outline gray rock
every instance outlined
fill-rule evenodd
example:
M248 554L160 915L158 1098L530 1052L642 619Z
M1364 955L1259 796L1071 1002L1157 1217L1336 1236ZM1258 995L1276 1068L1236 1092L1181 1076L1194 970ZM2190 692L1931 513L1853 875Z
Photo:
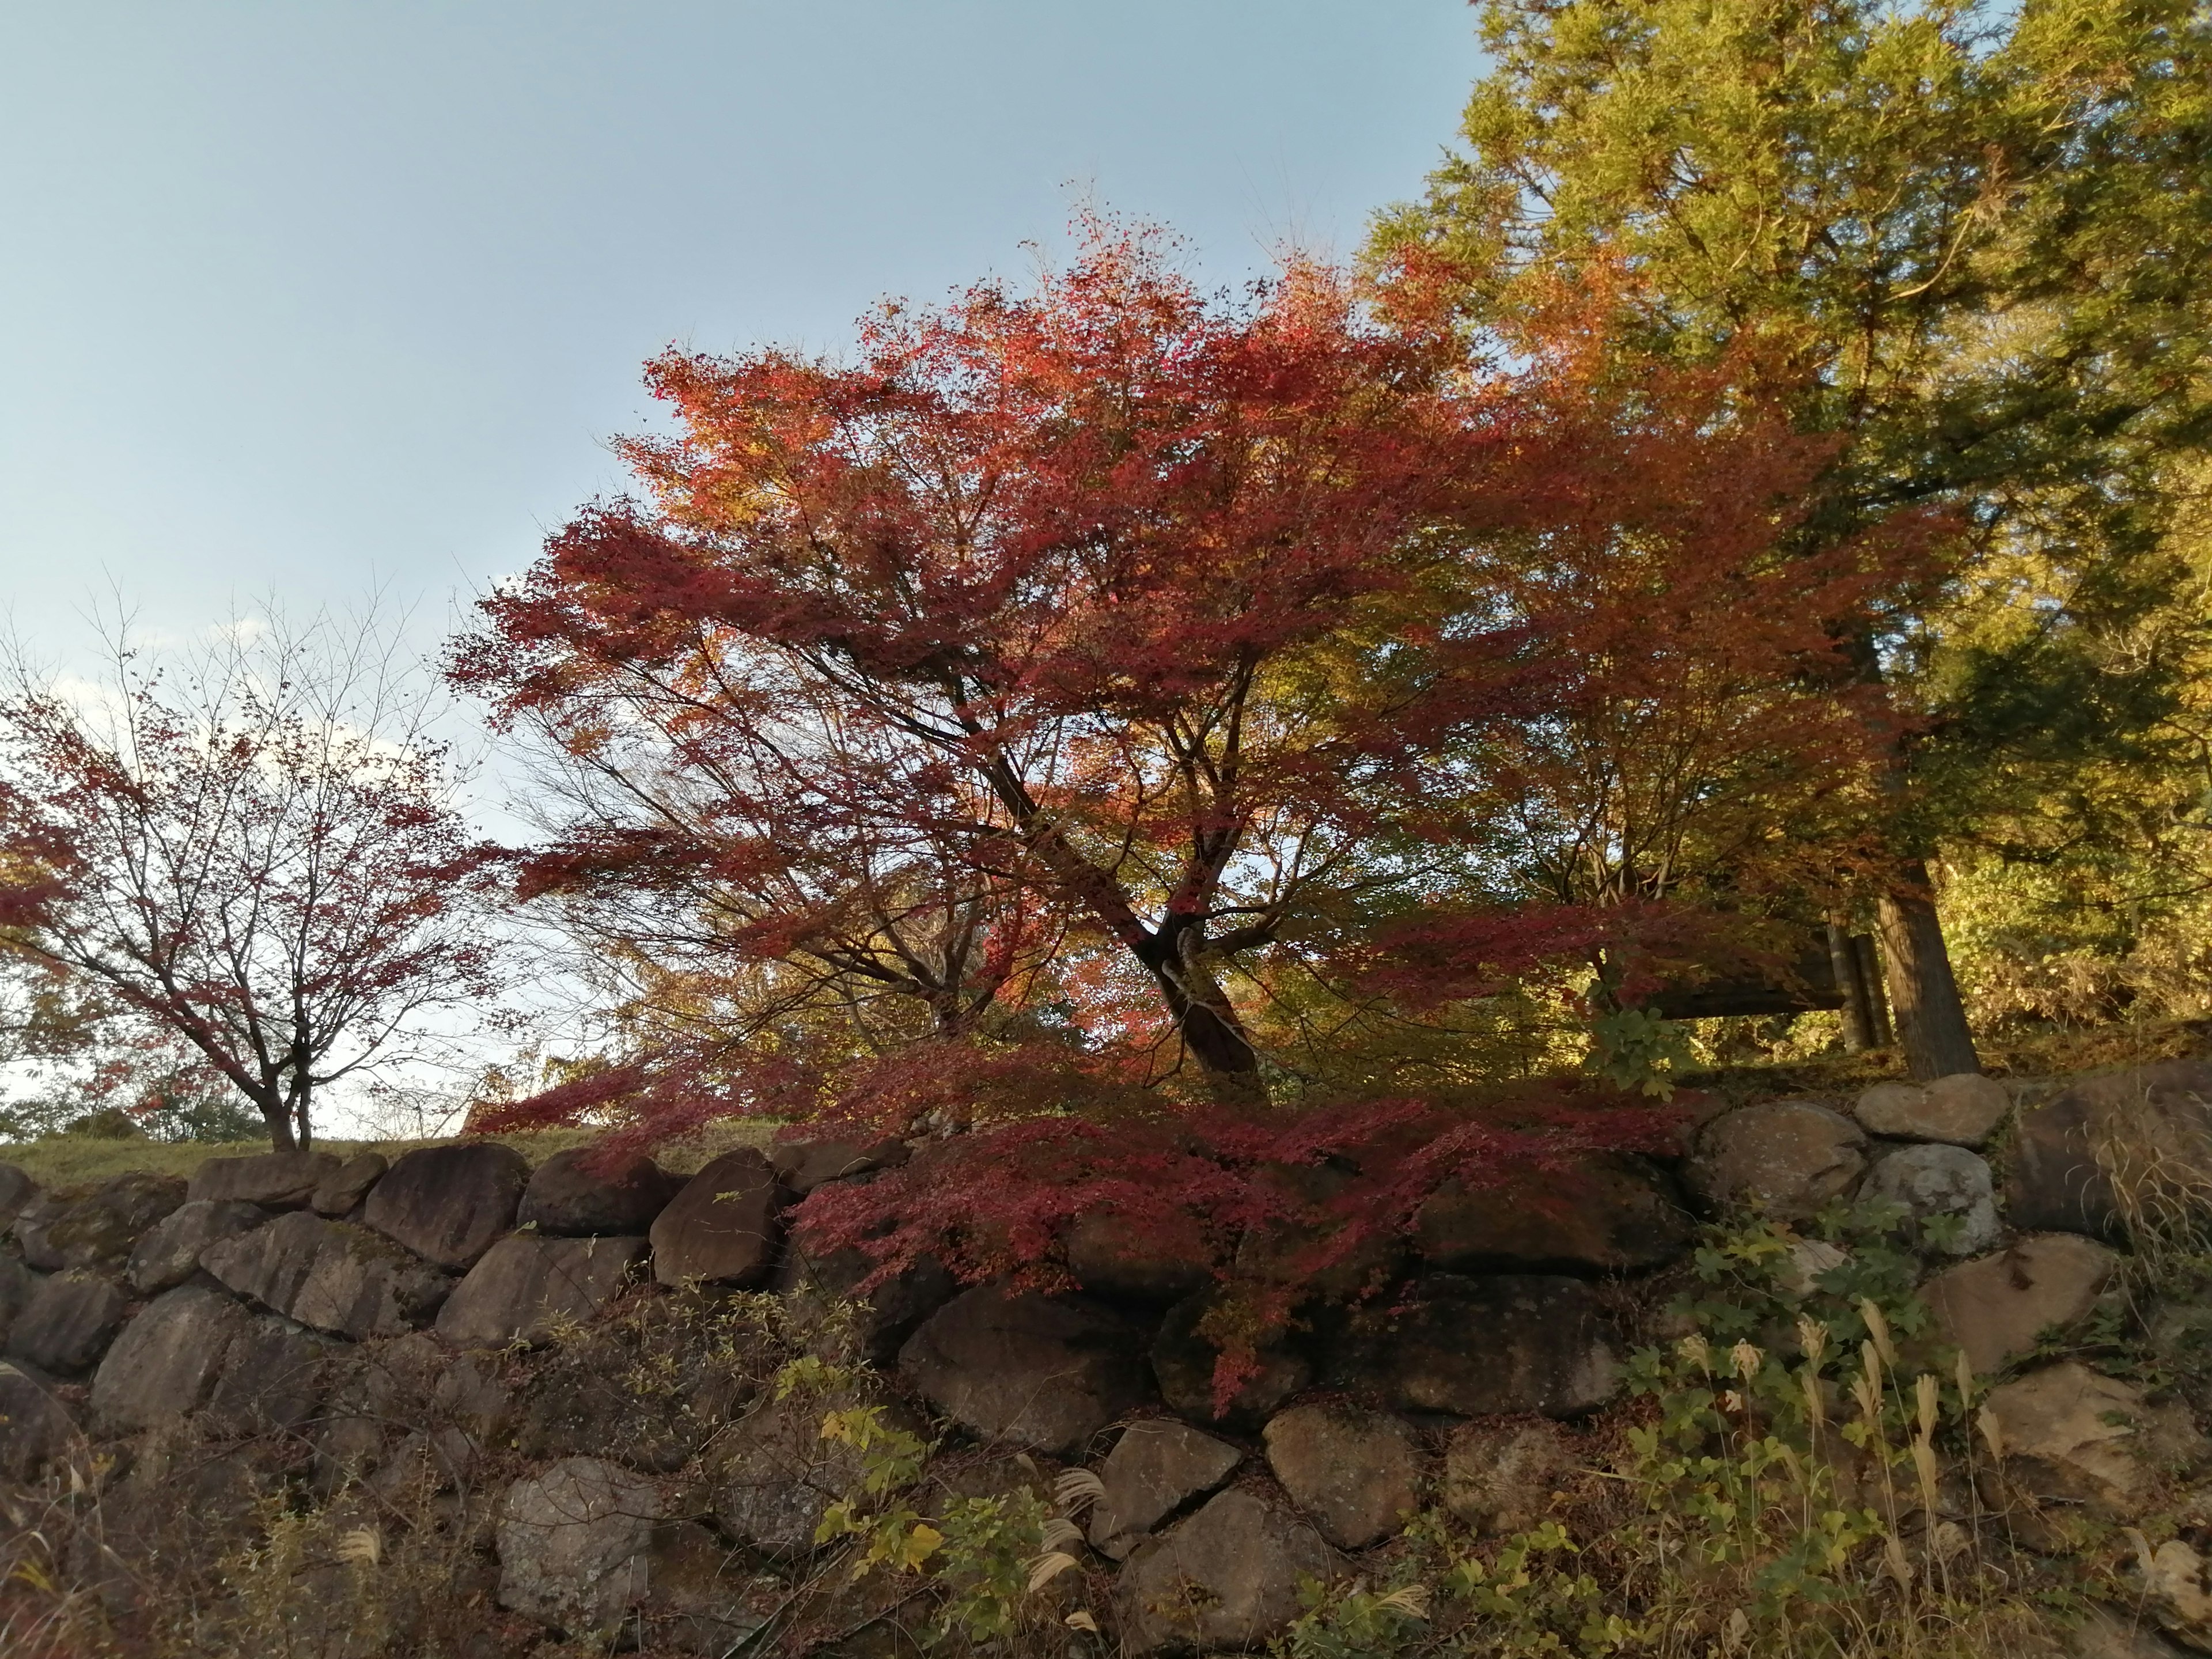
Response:
M1863 1206L1872 1200L1899 1206L1904 1212L1906 1235L1942 1253L1960 1257L1974 1255L1996 1245L2002 1235L1990 1167L1981 1157L1958 1145L1929 1143L1903 1148L1884 1154L1875 1163L1861 1190L1857 1202ZM1925 1224L1936 1218L1954 1218L1956 1231L1947 1245L1935 1246Z
M2075 1079L2060 1097L2023 1117L2008 1196L2014 1225L2047 1224L2095 1233L2110 1231L2119 1217L2098 1215L2100 1200L2109 1198L2120 1213L2139 1205L2155 1211L2172 1192L2212 1188L2212 1058L2173 1060ZM2034 1192L2027 1176L2051 1129L2072 1130L2050 1162L2056 1166L2043 1192ZM2094 1167L2106 1177L2101 1188L2089 1171ZM2078 1200L2079 1214L2068 1214L2069 1198Z
M591 1322L632 1279L632 1271L647 1254L646 1240L637 1237L540 1237L516 1233L495 1243L455 1286L438 1314L435 1328L440 1337L462 1346L501 1346L514 1341L541 1343L562 1327Z
M1234 1259L1237 1276L1246 1280L1293 1285L1307 1302L1347 1303L1384 1285L1398 1273L1406 1251L1402 1240L1393 1231L1377 1229L1346 1249L1342 1241L1346 1217L1330 1207L1344 1193L1352 1177L1334 1167L1276 1164L1255 1167L1251 1182L1255 1188L1272 1188L1295 1213L1250 1227L1238 1242Z
M19 1213L41 1190L38 1183L19 1165L0 1162L0 1233L11 1229Z
M1069 1272L1085 1291L1139 1302L1170 1303L1198 1291L1213 1281L1218 1256L1194 1218L1186 1225L1172 1229L1138 1224L1121 1216L1097 1210L1077 1218L1062 1237L1063 1252Z
M1575 1467L1557 1427L1547 1420L1514 1424L1466 1424L1455 1431L1447 1447L1443 1496L1445 1507L1456 1517L1483 1534L1509 1534L1531 1529L1550 1512L1552 1494Z
M472 1266L512 1224L530 1172L526 1160L516 1150L496 1142L471 1143L418 1149L404 1153L368 1193L362 1218L365 1224L438 1266L460 1271Z
M607 1462L573 1456L511 1485L500 1503L495 1540L501 1568L498 1604L575 1637L605 1636L619 1624L625 1611L646 1595L647 1554L653 1528L663 1512L654 1484Z
M2002 1084L1977 1073L1947 1076L1923 1085L1896 1082L1876 1084L1861 1094L1853 1106L1853 1115L1863 1127L1875 1134L1916 1140L1948 1143L1971 1148L1982 1146L2001 1125L2010 1109L2010 1097Z
M1252 1492L1233 1489L1217 1495L1187 1520L1135 1553L1121 1572L1115 1592L1123 1641L1129 1654L1204 1653L1253 1650L1281 1635L1301 1611L1298 1592L1302 1579L1342 1577L1345 1564L1308 1522Z
M694 1522L673 1522L655 1528L649 1547L644 1615L658 1638L655 1646L703 1655L706 1659L726 1659L767 1621L745 1606L739 1594L753 1576L744 1559L732 1554L706 1528Z
M45 1470L60 1465L78 1441L76 1424L57 1395L54 1383L28 1364L0 1362L0 1476L19 1481L31 1480Z
M310 1206L319 1214L331 1218L348 1216L362 1202L378 1181L388 1171L388 1161L380 1154L369 1150L350 1156L318 1183L310 1199Z
M2021 1231L2071 1231L2101 1239L2117 1240L2122 1233L2118 1195L2099 1156L2089 1100L2076 1090L2022 1109L2006 1153L2001 1188L2006 1219L2012 1227Z
M1098 1470L1104 1493L1092 1506L1088 1520L1090 1541L1112 1559L1123 1559L1154 1528L1191 1500L1221 1486L1244 1460L1239 1449L1171 1418L1142 1419L1127 1429Z
M1624 1360L1620 1341L1588 1282L1564 1276L1506 1275L1477 1278L1434 1274L1418 1281L1402 1310L1387 1316L1370 1339L1377 1348L1371 1380L1389 1401L1401 1409L1473 1417L1534 1413L1559 1419L1583 1415L1607 1403L1619 1389Z
M0 1344L3 1344L14 1320L34 1295L40 1280L19 1259L10 1255L0 1254Z
M1311 1384L1315 1376L1310 1362L1279 1334L1258 1346L1256 1371L1241 1383L1224 1410L1216 1412L1213 1385L1221 1350L1204 1330L1208 1321L1231 1292L1216 1285L1168 1309L1152 1345L1149 1357L1163 1399L1176 1414L1197 1422L1255 1425L1273 1413L1284 1401Z
M115 1282L97 1274L75 1271L60 1273L43 1281L9 1330L8 1357L25 1361L40 1370L67 1376L85 1372L100 1358L123 1322L127 1300Z
M76 1202L46 1225L45 1243L59 1267L114 1273L121 1272L139 1237L185 1201L185 1183L173 1178L131 1173L109 1182L92 1196Z
M61 1253L48 1242L51 1225L65 1216L76 1202L89 1195L81 1188L66 1194L34 1189L20 1208L9 1230L21 1249L24 1261L32 1268L48 1273L60 1270L64 1264Z
M198 1270L200 1253L210 1246L254 1229L267 1218L262 1208L244 1201L198 1200L186 1202L149 1229L132 1249L125 1274L131 1289L140 1296L151 1297L185 1283Z
M191 1176L189 1199L213 1202L244 1201L274 1209L306 1208L319 1185L341 1166L337 1156L323 1151L294 1151L204 1159Z
M764 1401L717 1437L714 1514L727 1537L774 1557L802 1556L813 1549L815 1532L831 1503L857 1490L865 1473L862 1455L847 1444L822 1437L821 1428L829 1413L884 1401L847 1389L823 1395L800 1393ZM919 1425L894 1410L887 1420L911 1432Z
M1109 1310L1079 1298L1051 1298L988 1285L968 1290L925 1322L901 1350L899 1370L932 1403L983 1439L1006 1441L1030 1451L1078 1455L1093 1434L1144 1402L1150 1394L1143 1371L1143 1342L1139 1332Z
M650 1230L655 1276L662 1284L677 1285L695 1281L751 1287L765 1282L774 1265L778 1193L775 1175L761 1152L747 1148L724 1154L704 1166L661 1212Z
M802 1196L824 1183L905 1164L911 1151L902 1140L887 1137L870 1142L836 1139L779 1140L769 1148L769 1159L779 1180L794 1194Z
M92 1383L90 1404L94 1422L105 1434L125 1434L155 1428L202 1407L211 1395L234 1340L246 1329L251 1316L228 1296L204 1285L168 1290L128 1324L103 1359Z
M1855 1123L1824 1106L1808 1101L1786 1101L1745 1107L1715 1118L1703 1127L1684 1175L1692 1194L1714 1211L1747 1206L1788 1222L1810 1219L1831 1201L1850 1194L1865 1167L1865 1135Z
M876 1264L858 1249L848 1246L817 1255L793 1242L784 1251L772 1279L772 1288L785 1298L786 1318L811 1350L832 1361L861 1358L881 1370L894 1365L899 1348L917 1326L957 1294L958 1285L939 1261L926 1255L865 1292L858 1288L872 1273Z
M1422 1464L1421 1451L1410 1427L1396 1418L1341 1403L1297 1407L1269 1420L1262 1437L1268 1464L1285 1490L1314 1521L1328 1541L1341 1548L1358 1550L1397 1532L1419 1504Z
M216 1433L243 1437L289 1432L302 1428L318 1417L326 1393L331 1346L325 1340L274 1319L253 1316L233 1341L209 1403L205 1419Z
M1693 1224L1669 1177L1645 1159L1618 1156L1590 1158L1565 1170L1528 1169L1507 1172L1497 1185L1470 1189L1456 1182L1447 1183L1424 1202L1417 1214L1417 1238L1421 1253L1434 1267L1454 1272L1561 1273L1588 1276L1644 1272L1666 1265L1687 1253Z
M1921 1291L1944 1336L1959 1346L1977 1373L1989 1373L2033 1351L2042 1331L2073 1326L2089 1313L2118 1264L2115 1253L2092 1240L2068 1232L2022 1237L2002 1253L1960 1264L1930 1278Z
M516 1225L556 1236L643 1235L683 1184L649 1157L635 1153L602 1170L600 1150L587 1146L558 1152L532 1172L517 1212Z
M401 1334L428 1321L450 1291L453 1280L378 1235L347 1223L329 1222L304 1211L289 1212L263 1227L209 1248L202 1253L202 1266L229 1289L301 1324L356 1340Z

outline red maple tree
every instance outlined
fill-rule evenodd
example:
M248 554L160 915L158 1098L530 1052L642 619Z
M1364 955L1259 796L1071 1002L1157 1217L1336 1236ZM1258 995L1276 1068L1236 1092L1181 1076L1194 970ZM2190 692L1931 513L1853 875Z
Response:
M857 1239L903 1197L910 1225L870 1243L880 1255L939 1248L977 1273L1038 1259L1066 1216L1099 1202L1173 1225L1249 1224L1291 1202L1252 1172L1328 1158L1374 1165L1360 1226L1396 1224L1433 1181L1503 1153L1636 1138L1619 1101L1560 1092L1478 1125L1440 1099L1321 1102L1265 1033L1267 986L1288 965L1346 987L1460 997L1535 962L1685 934L1679 901L1701 878L1784 866L1802 830L1830 847L1862 801L1881 720L1848 693L1840 642L1929 544L1903 527L1811 561L1790 549L1796 502L1829 456L1743 401L1725 373L1631 386L1603 380L1585 307L1485 369L1408 276L1374 304L1337 272L1299 265L1241 305L1209 299L1174 273L1157 237L1095 225L1079 259L1025 295L979 286L936 312L887 307L866 323L853 362L670 353L650 368L680 434L624 445L647 497L596 506L555 535L528 575L489 597L453 670L561 759L571 822L526 878L659 988L629 1062L504 1112L514 1122L613 1108L648 1133L732 1110L973 1128L928 1170L811 1206L817 1227Z

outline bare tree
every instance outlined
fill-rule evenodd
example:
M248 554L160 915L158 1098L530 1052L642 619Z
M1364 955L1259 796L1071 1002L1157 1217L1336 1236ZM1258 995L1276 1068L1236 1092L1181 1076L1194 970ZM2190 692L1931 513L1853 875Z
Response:
M259 1109L277 1149L311 1146L316 1095L343 1079L417 1054L440 1018L494 994L495 935L489 912L499 849L472 836L456 805L461 777L451 747L436 735L439 696L399 647L400 623L370 608L363 616L318 615L301 626L267 615L232 626L198 649L156 660L135 649L124 617L101 627L104 672L94 682L62 680L40 671L20 644L8 648L0 711L0 946L94 988L128 1018L188 1044Z

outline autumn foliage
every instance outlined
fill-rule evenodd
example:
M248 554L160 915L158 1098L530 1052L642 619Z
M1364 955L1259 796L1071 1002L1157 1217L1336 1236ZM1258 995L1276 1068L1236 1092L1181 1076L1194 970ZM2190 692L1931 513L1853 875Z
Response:
M1900 521L1815 558L1794 544L1800 503L1832 454L1741 398L1727 368L1624 385L1603 368L1604 295L1571 295L1489 362L1423 296L1449 289L1409 264L1379 294L1310 264L1234 303L1195 290L1154 235L1093 224L1079 258L1025 295L981 285L936 311L880 310L847 361L668 354L649 369L678 435L625 444L641 495L593 507L556 534L528 574L489 598L453 669L557 763L570 819L526 880L629 975L631 1047L623 1063L507 1112L514 1122L593 1112L649 1136L733 1110L947 1137L915 1176L811 1204L812 1224L892 1258L933 1248L972 1273L1045 1263L1069 1214L1105 1206L1160 1226L1235 1230L1285 1206L1262 1173L1327 1161L1364 1175L1334 1234L1398 1224L1437 1180L1658 1133L1650 1111L1589 1089L1343 1096L1329 1085L1328 1031L1373 1016L1409 1022L1550 962L1581 964L1597 998L1632 1000L1671 959L1755 942L1759 899L1849 858L1890 732L1844 660L1872 611L1927 566L1941 526Z
M258 1109L277 1148L311 1144L319 1091L402 1055L440 1014L493 995L495 937L484 925L501 853L470 833L452 797L450 755L421 724L422 700L396 692L388 645L372 620L324 620L289 632L239 630L167 673L114 636L109 682L73 699L19 662L0 714L0 965L72 981L125 1036L110 1049L161 1085L219 1078Z

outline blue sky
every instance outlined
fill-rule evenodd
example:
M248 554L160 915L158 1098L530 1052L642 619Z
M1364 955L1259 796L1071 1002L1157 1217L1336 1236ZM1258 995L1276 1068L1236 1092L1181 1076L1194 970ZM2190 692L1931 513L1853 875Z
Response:
M76 611L111 582L150 625L183 632L271 592L296 608L355 598L379 577L441 629L452 603L526 561L546 529L620 478L603 441L647 420L638 364L670 341L717 349L767 340L833 349L878 295L929 297L987 272L1023 273L1024 240L1055 241L1083 194L1182 231L1209 281L1241 281L1283 240L1348 252L1375 206L1413 191L1448 139L1478 62L1471 15L1460 0L1123 0L1115 4L790 0L777 3L19 3L0 13L0 593L17 628L64 659Z

